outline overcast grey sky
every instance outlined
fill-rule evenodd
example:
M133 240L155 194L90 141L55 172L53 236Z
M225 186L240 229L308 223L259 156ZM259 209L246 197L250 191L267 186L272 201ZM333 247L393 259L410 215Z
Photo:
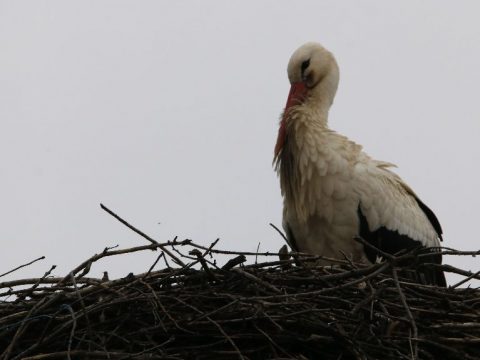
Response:
M277 251L283 242L267 223L281 224L281 200L278 181L271 165L279 118L289 90L285 67L292 52L305 41L319 41L335 54L341 70L340 88L330 115L331 127L363 145L371 156L398 164L398 172L437 214L444 229L445 246L468 250L479 249L479 215L480 109L479 105L480 63L480 3L476 1L278 1L31 1L0 1L0 192L1 244L0 273L43 254L47 259L9 277L41 276L52 264L58 264L55 274L62 275L105 246L131 247L146 242L99 209L101 201L159 241L167 240L176 235L207 245L220 236L220 248L254 251L260 241L260 250ZM91 273L98 276L107 269L114 277L147 270L156 256L155 252L98 263ZM445 259L449 264L480 271L479 258Z

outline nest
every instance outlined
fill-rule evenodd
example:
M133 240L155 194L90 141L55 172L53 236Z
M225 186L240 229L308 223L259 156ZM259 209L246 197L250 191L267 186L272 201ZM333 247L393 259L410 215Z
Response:
M446 265L424 264L414 261L406 269L403 265L407 258L414 259L421 255L412 253L391 257L383 262L367 266L353 263L346 259L333 266L315 266L316 258L297 255L293 259L283 254L255 253L222 251L216 248L217 241L206 248L189 240L158 243L112 213L115 217L147 239L151 244L128 249L107 248L76 267L65 277L57 278L49 276L52 269L40 278L0 282L0 359L363 359L480 359L480 290L459 287L470 279L480 279L479 273L474 274ZM114 280L87 277L91 265L102 258L146 250L157 250L159 254L155 262L145 273ZM407 271L416 271L418 266L441 266L443 270L463 275L466 279L448 288L441 288L412 282ZM231 259L220 267L215 260L216 254L227 254ZM443 250L444 255L476 255L480 253ZM270 256L270 261L258 262L258 256Z

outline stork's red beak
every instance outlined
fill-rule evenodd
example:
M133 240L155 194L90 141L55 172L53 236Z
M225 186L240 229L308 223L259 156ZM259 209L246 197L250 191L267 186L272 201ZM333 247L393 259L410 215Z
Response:
M288 111L291 106L298 105L302 103L306 95L307 89L304 82L298 82L293 84L292 82L286 105L280 125L278 134L277 141L274 152L274 160L276 160L285 142L286 136L286 120Z

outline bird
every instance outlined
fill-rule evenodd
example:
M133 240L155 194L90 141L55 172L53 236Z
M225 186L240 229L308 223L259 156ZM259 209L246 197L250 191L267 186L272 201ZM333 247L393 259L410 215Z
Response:
M281 117L274 153L273 163L278 175L283 199L283 226L288 243L294 251L320 256L328 259L318 260L320 265L332 265L331 259L342 259L346 256L353 261L361 263L374 263L382 259L378 251L392 255L418 248L432 254L422 258L424 262L442 263L440 249L442 238L442 228L435 214L392 169L395 165L388 162L376 160L363 151L362 146L331 129L328 122L329 109L333 103L339 81L339 67L333 54L317 42L308 42L297 49L290 58L287 69L288 77L291 85L285 108ZM424 267L417 280L429 285L446 286L445 273L439 268Z

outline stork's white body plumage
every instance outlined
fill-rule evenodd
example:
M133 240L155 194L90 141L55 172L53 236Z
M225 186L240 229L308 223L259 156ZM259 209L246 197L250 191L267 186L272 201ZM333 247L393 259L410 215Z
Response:
M293 54L288 67L288 74L292 87L281 124L275 154L275 159L280 178L282 193L284 197L284 227L291 245L298 251L333 258L342 258L346 255L359 262L372 261L362 244L353 239L358 236L365 237L376 246L385 249L394 249L410 248L415 244L430 248L440 246L441 228L433 212L425 206L399 176L391 171L392 164L375 160L362 151L362 147L330 129L328 125L328 112L334 98L338 83L338 69L334 56L318 44L308 42Z

